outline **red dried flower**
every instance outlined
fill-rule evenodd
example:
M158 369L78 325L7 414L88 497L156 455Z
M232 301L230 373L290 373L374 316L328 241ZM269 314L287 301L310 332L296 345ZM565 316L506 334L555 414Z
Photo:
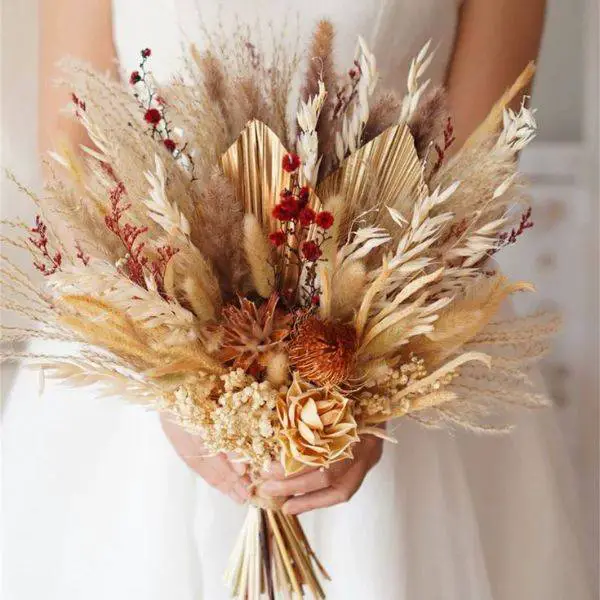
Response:
M316 216L316 224L321 228L327 230L332 226L334 222L334 218L331 212L325 211L320 211Z
M282 204L278 204L273 208L272 215L275 219L282 221L292 221L294 217Z
M294 217L298 216L300 211L300 207L296 198L292 195L282 198L281 204L284 209L291 215Z
M133 85L137 84L138 82L142 80L142 78L139 72L139 71L136 70L131 73L129 80L130 84Z
M301 248L303 256L310 262L314 262L318 260L322 255L322 251L317 243L313 241L307 241L302 244Z
M168 138L162 141L167 150L172 153L175 151L176 147L176 143L172 140Z
M74 93L72 93L71 96L73 102L77 108L82 110L85 111L86 109L86 103L82 100ZM79 113L77 113L77 116L79 116Z
M298 155L294 153L287 153L283 158L282 163L282 167L286 172L291 173L295 172L299 167L301 163L300 159Z
M151 54L151 49L147 48L141 51L141 56L144 58L148 58Z
M311 303L315 306L318 306L320 302L320 297L318 294L314 294L311 299Z
M310 190L306 185L299 190L298 195L298 199L300 203L302 208L304 208L308 202L310 194Z
M309 207L304 207L300 212L298 217L301 224L306 227L314 223L316 215L315 211Z
M160 111L155 108L150 108L145 112L144 118L147 122L155 126L161 121L162 117Z
M280 193L280 198L283 200L292 196L293 196L293 192L290 190L286 188L284 188Z
M284 244L286 240L286 236L284 232L279 230L274 232L269 235L269 240L272 245L276 247L278 247Z

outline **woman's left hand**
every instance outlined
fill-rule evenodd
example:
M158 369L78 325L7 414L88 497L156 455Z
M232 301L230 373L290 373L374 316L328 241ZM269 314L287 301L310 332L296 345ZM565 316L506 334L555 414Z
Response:
M263 481L258 488L258 495L272 497L288 497L282 508L284 513L296 515L316 509L323 508L346 502L357 492L367 474L378 462L382 454L383 441L379 438L366 434L353 448L354 458L332 464L329 468L311 469L304 470L297 474L286 478L280 463L273 463L272 468L263 474Z

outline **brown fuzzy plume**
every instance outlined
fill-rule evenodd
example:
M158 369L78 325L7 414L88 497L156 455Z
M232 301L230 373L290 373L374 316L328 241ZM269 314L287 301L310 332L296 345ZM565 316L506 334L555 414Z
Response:
M323 106L316 130L318 135L320 152L323 156L320 172L324 173L324 164L328 162L328 157L334 155L335 150L335 133L332 120L337 86L337 76L335 72L333 53L333 48L335 33L332 23L327 20L321 20L317 25L308 52L309 61L306 76L306 80L301 93L302 100L306 101L312 96L318 94L318 82L322 80L327 91L327 97Z
M400 107L400 102L396 94L389 92L385 92L378 97L370 110L369 117L364 129L363 136L363 144L367 143L376 137L389 127L395 124L397 120Z
M239 92L239 100L242 107L242 114L244 123L254 119L264 122L268 122L270 114L269 107L256 81L251 77L245 77L240 79L236 86Z
M417 153L420 159L424 158L431 144L436 142L443 134L443 129L449 115L446 93L442 87L436 87L429 92L420 104L408 125L413 136Z
M204 83L207 95L210 99L219 109L222 115L224 124L230 138L234 135L233 126L229 117L231 111L228 107L226 100L230 94L229 93L227 81L225 74L225 69L220 59L209 52L201 54L192 45L192 55L204 78Z
M227 296L244 292L244 284L248 276L248 268L243 249L243 208L235 196L232 186L219 169L215 168L209 176L205 184L202 188L202 198L197 207L197 218L199 225L194 231L193 242L211 263L215 271L221 287Z

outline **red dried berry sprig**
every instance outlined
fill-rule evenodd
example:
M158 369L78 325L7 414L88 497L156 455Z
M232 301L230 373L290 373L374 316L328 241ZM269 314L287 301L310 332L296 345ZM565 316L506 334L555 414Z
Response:
M167 117L167 105L164 99L157 94L151 80L151 72L148 68L148 60L151 55L151 49L147 48L141 51L141 59L138 69L132 71L129 78L129 82L135 89L134 94L144 111L144 119L151 127L150 132L153 138L157 138L161 140L165 148L176 157L182 152L177 150L177 145L172 138L171 125Z
M122 223L122 218L131 205L127 204L121 204L122 198L125 193L125 187L120 181L110 193L110 212L105 218L106 227L119 238L126 252L124 263L125 271L132 282L147 290L145 272L148 270L153 278L159 292L165 299L169 300L164 287L164 277L168 263L180 250L167 245L159 247L155 250L159 257L150 263L145 253L146 242L138 238L148 232L148 227L141 227L128 223Z
M269 235L269 242L279 250L281 273L285 263L294 264L298 274L295 288L279 290L284 301L291 306L298 295L305 306L317 305L321 291L319 287L317 275L317 264L323 254L323 245L328 238L327 231L333 224L334 216L328 211L317 212L309 206L310 192L308 187L299 185L298 173L301 163L297 155L288 152L282 160L282 168L290 174L290 188L283 189L280 194L280 200L272 210L272 215L279 223L279 229Z
M45 276L50 276L60 270L62 263L62 255L60 251L52 252L48 249L49 241L47 228L40 215L36 215L35 222L35 227L29 229L33 235L29 237L29 241L39 250L41 256L41 260L33 261L34 267Z
M441 146L437 143L435 144L435 148L437 155L437 161L433 167L432 174L435 174L441 167L446 157L448 151L456 139L454 135L454 128L451 117L448 117L443 131L443 143Z

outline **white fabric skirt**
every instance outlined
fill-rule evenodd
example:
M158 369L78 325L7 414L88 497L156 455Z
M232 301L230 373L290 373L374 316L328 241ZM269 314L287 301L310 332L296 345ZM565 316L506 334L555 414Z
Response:
M17 374L4 414L4 600L219 600L229 597L222 581L227 561L246 511L212 489L186 468L165 439L157 415L114 399L94 399L85 391L73 391L48 382L40 395L37 373L23 369ZM402 422L391 428L399 444L387 445L382 459L350 503L302 517L307 532L334 581L328 586L329 600L581 600L591 598L577 537L577 507L569 492L573 489L552 410L524 413L513 435L495 436L428 431L411 422Z

